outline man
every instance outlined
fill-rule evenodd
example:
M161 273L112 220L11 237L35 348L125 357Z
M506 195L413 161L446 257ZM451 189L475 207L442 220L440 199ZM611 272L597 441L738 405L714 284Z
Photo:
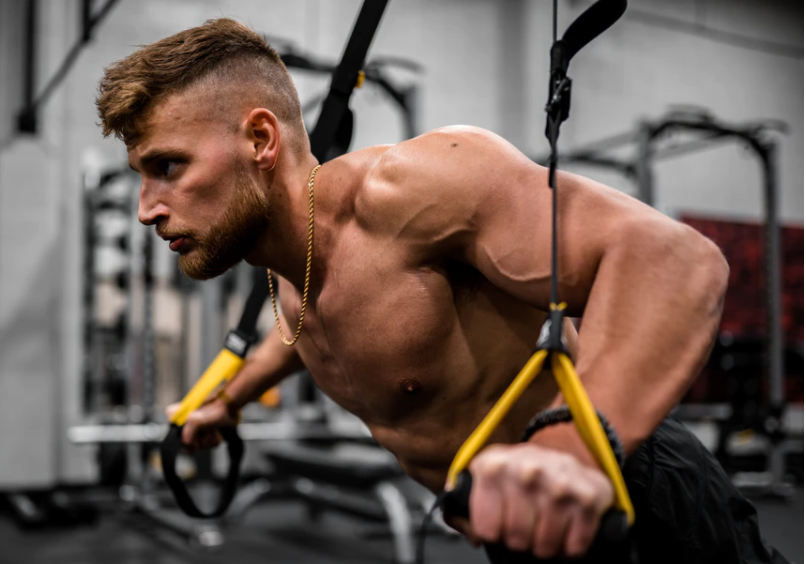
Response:
M408 474L434 491L442 490L453 455L505 389L531 353L549 306L551 198L546 172L497 135L474 127L444 128L400 144L359 150L319 167L310 151L295 87L279 58L258 34L233 21L220 18L145 47L105 70L97 103L105 135L114 134L126 142L130 166L142 175L139 219L168 241L186 275L200 280L218 276L242 260L269 268L278 275L284 335L272 332L222 394L189 417L182 440L193 449L218 443L217 427L234 424L238 409L305 365L325 394L364 421L379 444L391 451ZM720 315L729 270L719 250L703 236L621 193L579 176L559 173L559 290L571 316L585 316L579 336L569 322L564 330L579 373L595 406L609 419L629 454L638 452L687 389L709 353ZM600 516L613 502L613 489L569 424L539 431L528 443L517 444L524 427L537 412L563 403L550 373L538 377L472 464L471 523L458 524L471 539L549 557L583 555L594 538ZM755 521L729 512L712 503L726 520ZM745 550L737 539L730 554Z

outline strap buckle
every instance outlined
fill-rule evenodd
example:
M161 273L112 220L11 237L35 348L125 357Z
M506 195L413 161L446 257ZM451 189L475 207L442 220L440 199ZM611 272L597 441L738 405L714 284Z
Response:
M560 352L568 355L567 342L563 333L563 321L565 316L564 311L567 303L563 302L558 305L551 303L549 314L543 325L536 345L536 350L543 350L551 352Z

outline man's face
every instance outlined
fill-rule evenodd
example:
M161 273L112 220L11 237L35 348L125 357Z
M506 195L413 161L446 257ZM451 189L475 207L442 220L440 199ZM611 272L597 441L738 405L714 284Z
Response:
M199 98L180 94L169 97L158 105L146 118L143 134L136 144L129 147L129 165L142 176L138 215L142 223L156 226L157 234L170 241L170 248L179 254L179 267L188 277L203 280L220 275L235 265L250 252L269 221L269 207L267 199L256 179L250 176L236 149L237 141L233 128L222 120L209 118L209 113L199 108Z

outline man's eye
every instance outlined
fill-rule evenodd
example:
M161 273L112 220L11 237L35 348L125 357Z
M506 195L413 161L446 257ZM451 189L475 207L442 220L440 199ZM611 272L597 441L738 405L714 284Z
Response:
M166 176L170 175L171 173L175 171L179 163L177 161L166 159L162 159L157 164L157 168L161 175Z

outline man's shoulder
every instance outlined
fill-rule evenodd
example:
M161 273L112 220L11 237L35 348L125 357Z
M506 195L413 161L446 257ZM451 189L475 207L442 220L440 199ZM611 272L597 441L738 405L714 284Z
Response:
M441 236L444 230L458 229L472 214L474 203L471 184L462 177L468 174L468 169L477 166L479 158L483 159L484 145L496 143L496 135L479 127L453 126L434 130L398 144L385 147L376 153L377 157L368 169L363 182L355 197L355 218L367 229L375 232L392 234L399 238L430 241Z
M427 163L433 161L438 161L444 164L448 164L452 161L461 161L468 150L478 153L487 153L494 152L507 142L495 133L480 127L464 125L453 125L439 128L429 131L411 139L389 146L377 164L386 172L397 172L396 167L403 165L411 166L420 163Z
M375 212L389 207L394 210L437 198L457 198L467 196L474 183L468 181L471 177L476 181L495 174L492 164L501 164L501 152L518 151L496 134L482 128L470 126L451 126L433 130L412 139L388 146L377 152L377 157L369 168L357 202L368 206Z

